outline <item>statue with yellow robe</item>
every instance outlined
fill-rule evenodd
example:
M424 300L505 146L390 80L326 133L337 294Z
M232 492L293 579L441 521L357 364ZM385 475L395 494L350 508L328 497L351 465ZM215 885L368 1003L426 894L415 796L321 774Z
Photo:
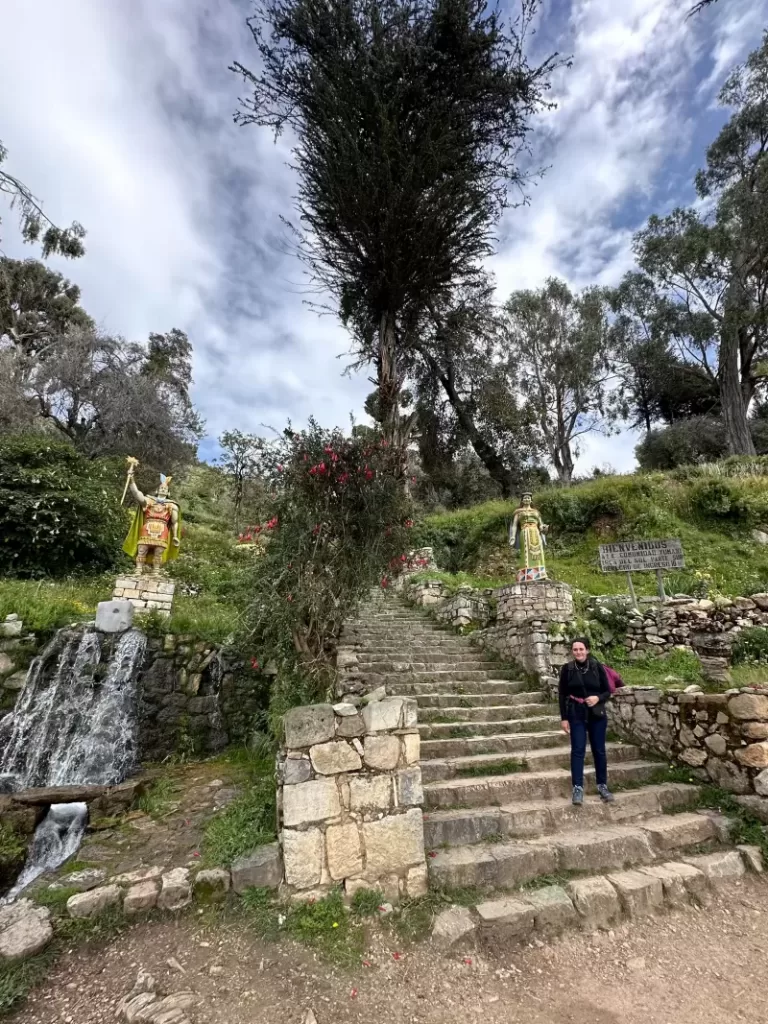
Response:
M136 559L136 575L141 575L146 565L150 564L154 575L159 575L164 565L178 556L180 548L181 514L178 504L169 498L170 476L160 475L160 484L155 495L145 495L137 487L134 478L136 460L129 459L128 478L125 486L137 504L132 524L122 549L131 557Z
M518 551L518 566L516 576L517 583L526 583L547 580L545 557L546 533L548 528L543 522L541 514L532 504L532 494L528 491L522 495L521 505L515 512L509 531L509 545Z

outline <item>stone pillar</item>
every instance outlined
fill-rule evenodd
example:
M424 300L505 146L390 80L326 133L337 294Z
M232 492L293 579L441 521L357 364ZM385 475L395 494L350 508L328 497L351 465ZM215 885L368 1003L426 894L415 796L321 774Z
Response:
M552 677L567 658L567 650L563 641L557 638L562 635L565 625L574 619L574 607L571 589L566 584L554 581L509 584L495 590L493 595L497 602L495 646L503 656L517 662L525 671L544 679Z
M170 617L175 589L175 582L165 578L148 574L139 576L126 576L117 578L113 593L113 600L128 600L136 611L145 612L154 610L163 618Z
M416 701L410 698L392 697L368 703L362 710L350 703L313 705L291 709L285 716L285 747L278 758L278 808L286 887L299 894L343 884L347 897L362 888L378 888L389 901L425 894L427 886L422 809L423 802Z

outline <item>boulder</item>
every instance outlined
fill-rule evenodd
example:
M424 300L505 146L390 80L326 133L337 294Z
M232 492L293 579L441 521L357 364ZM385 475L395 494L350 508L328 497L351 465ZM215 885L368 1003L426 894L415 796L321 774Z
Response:
M0 908L0 960L22 960L35 955L47 947L53 936L53 930L50 921L50 911L46 908L37 906L30 900L25 898Z
M123 910L126 915L130 915L150 910L156 906L159 892L159 886L156 880L148 880L133 886L127 891L123 903Z
M166 910L175 911L186 907L191 901L191 887L189 877L189 871L185 868L178 867L167 872L162 877L162 886L158 900L158 908Z
M282 883L283 875L282 859L279 844L275 842L259 847L253 851L236 859L232 865L231 872L231 882L233 890L237 893L241 893L246 889L251 887L268 888L276 888Z
M477 926L469 908L454 906L439 913L435 920L432 932L432 940L438 945L449 948L460 942L467 943L474 939L474 933Z
M115 633L124 632L132 628L134 608L129 600L110 600L97 603L95 626L97 630L108 633Z
M115 884L96 888L70 897L66 905L69 916L75 919L90 918L98 915L110 907L119 904L122 894L121 889Z
M211 903L224 899L231 886L231 879L230 872L222 868L201 870L194 878L194 894L199 903Z

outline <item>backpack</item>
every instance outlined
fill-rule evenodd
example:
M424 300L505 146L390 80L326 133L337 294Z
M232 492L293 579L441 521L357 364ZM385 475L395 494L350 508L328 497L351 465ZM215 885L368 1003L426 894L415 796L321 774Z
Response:
M615 693L616 689L624 687L624 682L619 674L614 669L607 665L603 665L607 678L609 687L611 694Z

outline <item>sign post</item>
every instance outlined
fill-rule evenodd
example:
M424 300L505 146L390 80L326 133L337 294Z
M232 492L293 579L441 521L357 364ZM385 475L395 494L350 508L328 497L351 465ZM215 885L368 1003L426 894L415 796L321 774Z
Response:
M600 545L599 549L601 569L604 573L611 572L626 572L630 595L634 604L637 604L631 573L638 571L656 571L659 595L662 602L666 601L662 571L666 569L676 569L685 567L682 545L678 538L668 540L638 541L621 542L613 544Z

